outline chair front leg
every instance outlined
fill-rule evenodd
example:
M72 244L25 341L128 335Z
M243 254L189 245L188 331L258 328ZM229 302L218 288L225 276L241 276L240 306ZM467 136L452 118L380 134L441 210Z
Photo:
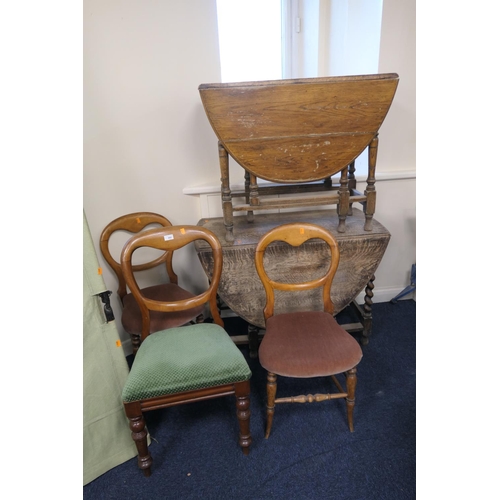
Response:
M245 455L249 455L249 448L252 441L250 429L250 385L249 381L239 383L235 384L235 390L237 414L240 429L239 436L239 443Z
M275 409L275 402L277 386L277 376L270 372L268 372L267 379L267 420L265 437L266 439L269 437L273 420Z
M124 403L125 411L129 421L129 426L132 432L132 438L136 445L138 452L138 466L143 472L146 477L150 477L151 473L152 458L149 452L147 442L147 432L144 418L139 402L134 402L132 403Z
M355 393L357 381L357 368L355 367L346 372L347 395L346 399L347 407L347 415L349 428L352 433L354 431L353 420L353 413L355 402Z

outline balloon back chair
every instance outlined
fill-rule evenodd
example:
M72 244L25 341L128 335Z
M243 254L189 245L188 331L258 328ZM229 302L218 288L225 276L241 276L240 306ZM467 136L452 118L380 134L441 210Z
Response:
M150 476L152 459L148 450L147 435L143 413L151 410L235 394L236 400L236 412L239 424L239 443L245 455L249 452L251 438L249 421L250 415L250 383L251 371L242 353L227 333L217 307L216 295L222 270L222 250L219 240L210 230L197 226L172 226L167 228L152 229L144 231L131 238L124 246L121 256L121 262L124 278L139 306L142 317L141 343L122 393L124 406L138 451L138 464L146 476ZM132 261L133 253L142 246L172 252L198 239L207 242L213 250L214 266L207 290L193 297L174 301L161 300L149 298L139 287L134 276ZM208 302L213 321L162 330L150 335L151 316L156 312L175 313L207 304Z
M122 305L122 313L121 320L124 330L131 336L134 355L140 343L140 337L142 329L142 318L140 309L133 295L128 291L121 264L112 255L110 248L110 239L115 232L124 231L132 236L152 225L163 227L172 227L170 221L162 215L150 212L137 212L122 216L109 223L102 232L100 239L100 248L103 256L116 275L118 282L118 288L117 292ZM155 300L173 301L192 298L194 294L178 285L178 278L173 268L172 262L173 254L170 250L157 257L133 266L133 272L146 271L161 266L165 266L169 279L169 283L161 283L143 288L143 293L147 298ZM177 327L194 321L203 322L203 306L197 306L188 310L165 313L155 311L151 313L150 324L150 333L173 327Z
M339 325L333 316L334 308L331 298L331 290L332 282L338 266L340 255L336 239L327 231L318 225L305 223L293 223L276 227L263 236L257 245L255 260L257 272L263 284L266 294L266 304L264 310L266 331L259 349L260 364L267 370L267 420L265 438L269 437L277 403L314 402L340 398L345 398L347 405L347 418L350 431L354 431L353 422L353 412L355 401L355 391L357 379L356 368L362 357L362 351L357 341ZM276 241L283 241L297 248L308 240L320 238L329 246L331 257L328 270L324 276L309 281L297 283L298 277L294 276L291 283L276 282L271 279L264 268L264 256L267 246ZM331 377L339 392L332 394L303 395L276 399L277 385L277 375L284 377L299 378ZM275 304L275 290L280 290L285 292L310 290L322 286L322 310L294 312L274 314ZM346 375L346 392L335 376L342 373Z

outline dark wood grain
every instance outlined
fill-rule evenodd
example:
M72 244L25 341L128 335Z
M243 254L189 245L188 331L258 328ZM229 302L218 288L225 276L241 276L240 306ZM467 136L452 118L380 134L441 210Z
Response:
M380 264L390 239L390 232L376 220L372 219L372 232L364 231L365 216L355 207L343 234L337 231L333 210L319 210L259 215L258 222L248 222L245 217L234 217L235 236L233 243L224 239L225 229L223 218L202 219L198 223L214 232L222 242L223 266L218 293L231 310L253 325L264 329L265 291L255 268L255 248L261 237L271 229L281 224L304 221L321 225L337 239L340 252L340 261L331 289L331 296L336 314L352 302L365 288ZM318 277L324 270L329 256L325 243L313 240L296 249L285 243L271 244L266 253L265 262L266 268L273 279L283 278L301 281ZM300 292L276 292L276 313L312 309L320 297L318 309L322 309L319 290ZM207 275L211 275L212 265L209 248L199 241L195 246L201 263ZM293 276L284 276L282 269L293 268Z

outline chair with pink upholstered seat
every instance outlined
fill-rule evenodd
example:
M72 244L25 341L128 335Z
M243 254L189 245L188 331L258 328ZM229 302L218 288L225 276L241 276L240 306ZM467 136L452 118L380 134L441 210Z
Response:
M128 290L120 262L112 256L109 242L114 232L124 231L132 235L151 227L172 227L170 221L162 215L150 212L136 212L119 217L108 224L101 233L100 242L100 248L103 256L117 276L119 286L117 292L123 307L121 320L124 330L131 335L134 355L139 347L142 328L142 318L140 309L135 298ZM146 271L158 267L158 280L161 281L159 266L165 266L169 281L168 283L163 282L142 288L142 292L146 298L167 302L171 302L193 298L194 294L178 285L178 278L172 266L173 252L167 251L151 260L133 266L133 272ZM150 318L150 333L184 325L194 321L203 322L203 306L197 306L189 310L165 313L153 311Z
M327 231L318 225L306 223L293 223L275 227L263 236L256 247L255 265L266 292L266 304L264 310L266 331L259 349L259 359L263 368L267 370L267 421L265 437L269 437L277 403L316 402L341 398L345 399L347 404L347 418L350 431L353 432L353 412L357 379L356 368L362 357L362 352L357 340L342 328L333 317L334 307L331 298L332 282L338 266L340 254L336 239ZM328 270L322 277L301 282L300 276L290 276L291 283L275 282L265 269L264 258L267 247L275 241L283 241L295 247L299 247L311 239L322 239L329 247L331 254ZM339 393L294 396L276 399L278 375L283 377L300 378L331 377ZM322 310L289 312L275 314L275 290L283 291L282 297L289 292L301 292L322 287ZM344 373L346 377L346 391L335 376Z

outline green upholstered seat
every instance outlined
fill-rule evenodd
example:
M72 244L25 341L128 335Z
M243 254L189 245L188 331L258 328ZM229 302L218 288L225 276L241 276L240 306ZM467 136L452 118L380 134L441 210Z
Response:
M160 396L249 380L251 376L251 372L241 352L223 328L215 324L208 323L163 330L147 337L142 343L138 351L122 394L123 402L131 402Z

